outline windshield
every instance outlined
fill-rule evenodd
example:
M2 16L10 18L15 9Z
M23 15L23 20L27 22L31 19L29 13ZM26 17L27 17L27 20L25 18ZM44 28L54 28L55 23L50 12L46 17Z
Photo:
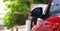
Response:
M60 13L60 0L53 0L51 4L51 8L50 9L51 15L55 15Z

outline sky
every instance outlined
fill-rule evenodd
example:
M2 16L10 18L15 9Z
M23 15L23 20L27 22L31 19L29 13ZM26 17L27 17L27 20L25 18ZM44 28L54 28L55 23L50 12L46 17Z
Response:
M2 0L0 0L0 25L4 25L3 22L3 18L5 15L6 11L4 10L5 8L5 2L4 4Z

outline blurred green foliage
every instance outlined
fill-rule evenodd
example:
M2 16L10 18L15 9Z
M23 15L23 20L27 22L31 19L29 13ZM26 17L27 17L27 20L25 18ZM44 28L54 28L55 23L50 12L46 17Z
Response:
M43 4L47 4L47 0L34 0L35 5L36 4L41 4L39 3Z
M46 3L45 0L3 0L3 2L7 2L6 5L7 8L11 10L6 14L6 16L4 18L4 22L5 26L9 29L17 25L24 25L25 23L25 21L27 17L26 13L27 14L30 10L30 4L37 3ZM13 12L22 12L22 14L16 14Z

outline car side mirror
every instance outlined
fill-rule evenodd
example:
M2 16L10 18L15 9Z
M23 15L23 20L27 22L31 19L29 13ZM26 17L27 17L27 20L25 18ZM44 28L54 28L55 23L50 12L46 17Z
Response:
M34 8L31 12L31 16L36 17L40 17L42 15L43 9L42 7L38 7Z

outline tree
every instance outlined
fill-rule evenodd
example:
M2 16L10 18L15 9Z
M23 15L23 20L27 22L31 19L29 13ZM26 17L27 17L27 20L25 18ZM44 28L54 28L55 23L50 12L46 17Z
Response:
M21 25L25 24L25 22L27 15L26 15L30 9L28 5L30 3L26 3L28 2L24 0L9 0L11 1L7 0L6 1L4 0L4 2L9 2L7 3L6 3L6 7L10 9L10 10L6 15L4 18L4 23L5 25L8 29L13 27L17 25ZM15 12L22 12L22 14L15 14Z

